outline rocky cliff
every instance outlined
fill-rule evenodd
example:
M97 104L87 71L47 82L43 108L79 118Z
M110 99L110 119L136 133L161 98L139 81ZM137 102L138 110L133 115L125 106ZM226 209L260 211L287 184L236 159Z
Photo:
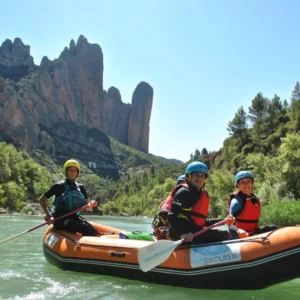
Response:
M103 169L116 171L117 168L113 161L113 156L107 134L125 144L147 153L149 141L149 126L153 97L153 90L149 84L141 82L133 93L132 104L123 104L118 88L110 87L107 92L103 88L103 55L100 46L96 44L90 44L84 36L80 36L76 44L72 39L70 45L64 49L59 58L52 61L45 57L43 58L40 66L35 66L30 55L30 47L25 45L18 37L13 42L6 40L0 48L0 81L0 133L1 139L14 143L30 151L40 148L52 155L58 157L67 157L74 156L93 163Z
M0 72L1 76L5 78L9 78L13 80L18 80L22 77L28 75L29 68L34 66L33 59L30 54L30 47L23 44L20 38L16 38L13 43L10 39L5 40L0 48Z
M153 90L151 86L145 82L141 82L136 88L133 94L132 101L132 111L130 115L129 124L128 145L147 153L149 145L149 133L150 129L149 126L152 107L153 95Z

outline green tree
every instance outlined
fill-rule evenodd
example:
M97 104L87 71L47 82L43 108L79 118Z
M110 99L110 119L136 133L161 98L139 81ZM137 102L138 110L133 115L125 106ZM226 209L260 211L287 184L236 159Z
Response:
M293 131L294 131L298 132L300 129L300 86L298 80L297 82L294 89L292 93L291 100L291 104L290 109L288 113L289 118L290 116L289 128Z
M19 151L12 145L8 145L2 142L0 145L0 177L1 193L0 205L6 208L13 210L15 209L19 211L26 203L27 199L37 201L37 199L50 185L52 181L50 173L44 168L39 165L33 160L28 155L25 151Z
M276 95L275 94L272 100L267 102L267 114L266 123L269 134L273 134L276 130L278 128L279 124L283 119L284 115L283 116L284 112L282 103L280 99L281 98Z
M234 117L233 120L228 123L227 131L228 130L230 135L240 137L243 143L246 143L247 139L247 115L243 108L244 107L240 107Z
M262 93L258 93L252 101L251 107L249 107L249 112L248 117L254 126L257 120L260 120L264 118L266 114L267 100L268 99L264 98Z
M294 195L296 199L300 199L300 134L289 134L284 138L282 139L282 143L280 147L280 156L279 158L283 161L284 165L282 170L284 175L283 179L286 183L287 187Z
M293 91L292 92L292 97L291 95L292 100L296 101L300 101L300 86L299 81L297 81Z
M195 153L193 159L195 160L199 160L201 155L200 151L197 149L196 148Z
M254 99L252 100L252 104L249 108L249 110L248 117L252 124L252 138L255 144L258 151L262 151L262 141L266 136L267 138L267 133L264 127L266 116L267 118L267 107L268 99L263 97L262 93L258 93Z
M201 156L205 157L206 156L208 155L208 152L206 148L203 148L201 152Z

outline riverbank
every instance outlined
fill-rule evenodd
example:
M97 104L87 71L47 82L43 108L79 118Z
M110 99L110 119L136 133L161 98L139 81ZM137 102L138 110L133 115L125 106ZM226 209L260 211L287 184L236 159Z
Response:
M14 210L9 210L2 208L0 208L0 216L2 215L15 216L43 216L44 214L39 205L40 204L35 204L33 207L32 204L30 206L26 206L21 212L18 212ZM81 212L81 215L86 216L104 216L103 212L99 209L94 207L93 211L86 211L86 210ZM117 217L125 217L130 218L134 217L139 218L144 218L144 219L148 218L152 218L153 217L145 216L136 216L125 213L121 213L117 215L115 214L104 215L106 216Z

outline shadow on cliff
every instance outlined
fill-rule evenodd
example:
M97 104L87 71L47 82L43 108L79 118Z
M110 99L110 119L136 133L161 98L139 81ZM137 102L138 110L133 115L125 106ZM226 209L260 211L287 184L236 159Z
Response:
M108 176L115 179L119 179L119 169L115 161L111 146L110 140L106 134L95 128L91 129L80 127L76 124L72 122L58 123L50 128L40 125L41 130L46 131L53 140L53 143L55 147L55 153L51 155L52 159L59 164L63 164L66 159L74 158L78 159L96 173L104 177Z

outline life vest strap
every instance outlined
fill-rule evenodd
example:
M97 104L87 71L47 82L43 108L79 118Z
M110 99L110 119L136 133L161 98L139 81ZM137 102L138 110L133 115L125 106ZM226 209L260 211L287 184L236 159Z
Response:
M236 222L245 223L258 223L259 222L258 218L257 220L253 220L241 219L237 218L236 221Z
M189 211L188 214L189 215L205 219L206 221L207 216L193 211Z

